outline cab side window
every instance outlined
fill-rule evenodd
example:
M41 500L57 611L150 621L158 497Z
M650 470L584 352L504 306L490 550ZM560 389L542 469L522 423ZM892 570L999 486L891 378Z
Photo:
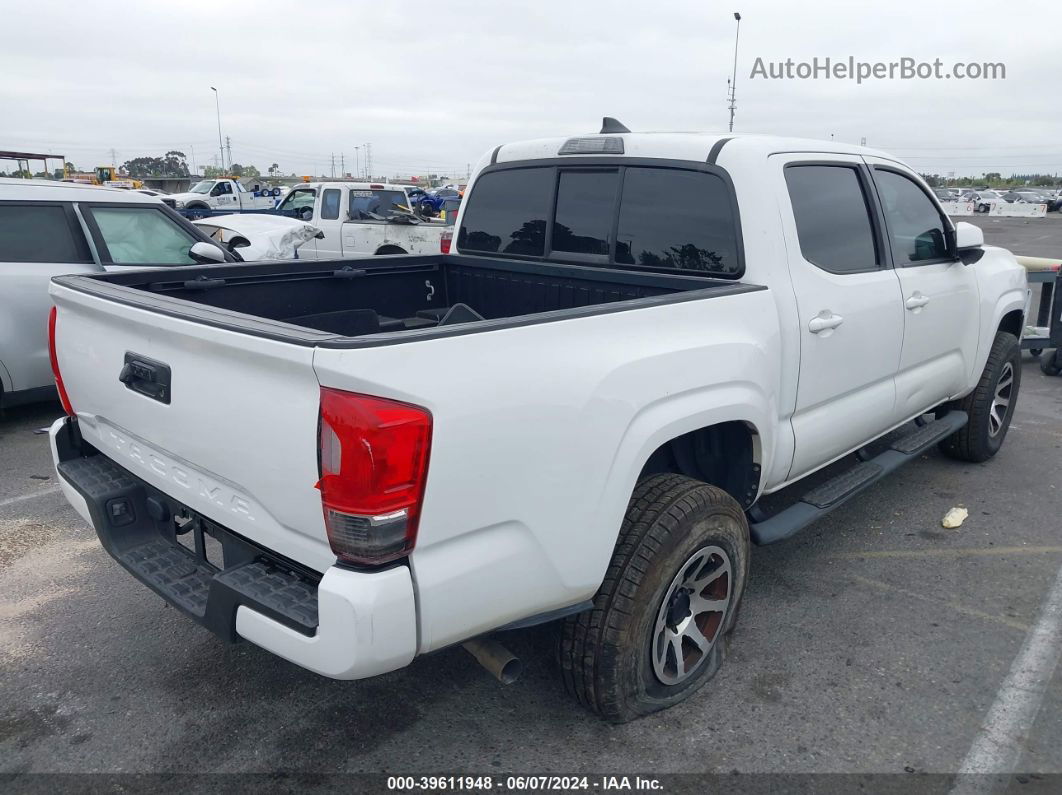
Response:
M808 261L824 270L838 274L859 273L879 269L881 260L871 219L871 210L858 168L850 165L796 164L785 168L785 177L793 211L801 254Z
M231 184L227 182L222 182L217 184L211 192L211 195L216 196L231 194L232 190Z
M341 191L338 189L325 189L322 194L321 218L327 220L339 219Z
M900 267L950 259L945 221L929 197L912 179L891 170L876 168L874 176L883 210L896 266Z

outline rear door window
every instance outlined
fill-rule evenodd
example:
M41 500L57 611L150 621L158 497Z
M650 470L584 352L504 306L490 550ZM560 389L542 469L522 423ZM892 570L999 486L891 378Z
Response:
M468 197L468 204L458 236L458 248L464 251L532 256L544 256L546 230L551 211L550 204L555 174L552 168L528 168L498 171L485 174L478 179Z
M840 274L864 272L877 269L879 264L870 209L857 167L847 165L798 165L787 166L784 172L794 216L801 255L809 262L827 271Z
M149 206L141 207L110 207L94 206L89 209L82 203L81 210L88 210L99 232L98 246L103 261L126 265L188 265L196 262L188 253L192 245L200 241L162 211Z
M619 214L615 259L617 263L642 267L689 270L727 277L738 277L744 271L740 262L736 220L729 188L721 177L711 173L673 169L632 167L626 169Z
M85 238L70 209L60 204L33 203L29 204L0 204L0 262L54 263L90 263L92 259Z

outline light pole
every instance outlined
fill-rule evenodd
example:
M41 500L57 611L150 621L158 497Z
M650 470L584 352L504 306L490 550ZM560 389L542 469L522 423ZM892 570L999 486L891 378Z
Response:
M211 90L215 93L219 140L219 148L221 168L222 172L225 171L224 148L222 138L222 133L220 112L219 95L216 87L211 86Z
M736 103L736 72L738 52L738 45L741 17L740 13L735 12L734 16L736 23L735 42L733 72L730 84L730 101L729 105L730 115L729 130L733 132Z

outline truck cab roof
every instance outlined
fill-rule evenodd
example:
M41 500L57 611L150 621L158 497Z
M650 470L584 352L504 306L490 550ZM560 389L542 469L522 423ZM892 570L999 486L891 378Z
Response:
M734 163L750 160L759 161L772 154L787 152L815 152L877 157L894 160L894 156L876 149L842 142L759 134L707 132L661 132L593 133L576 136L543 138L503 144L490 153L490 163L499 163L560 157L568 155L682 160L704 162L718 158ZM623 149L608 151L603 139L619 139ZM570 150L561 155L562 147L570 142ZM601 147L596 153L592 147Z

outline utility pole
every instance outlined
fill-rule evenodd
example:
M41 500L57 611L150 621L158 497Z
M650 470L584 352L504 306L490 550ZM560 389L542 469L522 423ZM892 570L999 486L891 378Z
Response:
M335 158L334 151L331 155L331 177L334 181L335 175Z
M360 178L361 175L360 168L359 151L361 147L359 146L355 146L355 169L354 173L356 177Z
M365 168L367 180L371 181L372 177L372 164L371 143L365 143L364 146L366 151L365 160Z
M228 166L231 171L233 163L231 149L231 139L228 135L225 137L228 159Z
M341 152L340 161L340 166L341 178L345 178L346 173L345 170L345 155Z
M191 173L197 175L198 171L196 164L194 149L194 145L190 145L190 149L192 162L192 166Z
M112 163L112 167L116 168L117 153L115 149L111 147L110 152Z
M221 161L220 167L223 172L224 170L224 149L222 141L222 134L220 110L219 97L219 93L216 87L211 86L211 90L215 93L217 117L219 140L219 150Z
M728 81L730 94L729 101L730 120L729 125L729 131L733 131L736 106L736 72L738 53L738 46L741 16L739 12L735 12L734 16L736 23L734 58L732 78Z

